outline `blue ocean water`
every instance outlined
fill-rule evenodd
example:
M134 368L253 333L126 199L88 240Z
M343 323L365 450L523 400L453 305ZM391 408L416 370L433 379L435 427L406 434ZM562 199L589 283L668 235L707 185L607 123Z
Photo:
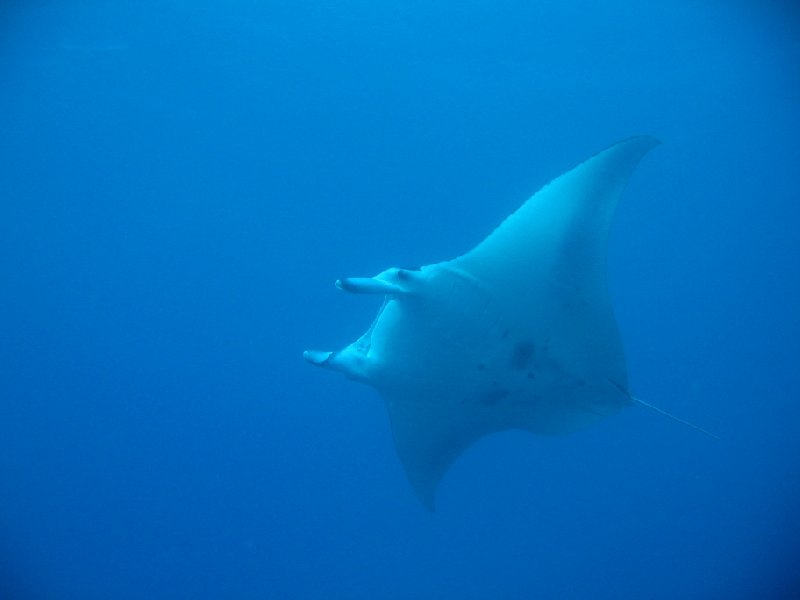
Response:
M800 598L800 242L800 145L800 17L792 2L581 2L577 0L257 2L250 0L7 1L0 12L0 599L268 598L653 598ZM367 328L378 301L341 294L331 284L339 276L375 274L388 266L430 264L468 250L542 184L621 137L651 133L663 141L639 166L618 212L609 251L610 282L635 395L718 434L718 442L637 406L582 432L554 439L509 432L481 440L456 463L440 485L437 512L431 515L415 498L395 454L385 410L375 391L303 363L304 348L340 348Z

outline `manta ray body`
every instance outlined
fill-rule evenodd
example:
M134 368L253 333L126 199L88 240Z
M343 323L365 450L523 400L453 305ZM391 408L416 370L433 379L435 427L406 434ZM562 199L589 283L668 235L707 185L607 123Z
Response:
M616 205L637 163L658 141L642 136L624 140L598 153L542 188L471 251L455 259L414 269L390 268L371 278L344 278L335 286L351 293L384 295L383 305L369 329L355 342L336 352L308 351L303 354L309 363L334 370L374 387L386 402L398 456L419 499L433 511L437 485L448 468L466 448L487 434L508 429L520 429L543 435L569 433L613 414L637 401L629 392L624 355L607 288L606 259L609 231Z

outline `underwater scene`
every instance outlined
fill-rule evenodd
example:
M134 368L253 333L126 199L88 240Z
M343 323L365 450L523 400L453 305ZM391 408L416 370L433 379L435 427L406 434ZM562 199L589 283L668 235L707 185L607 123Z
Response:
M0 15L0 600L143 599L800 599L800 48L800 5L787 0L489 1L5 0Z

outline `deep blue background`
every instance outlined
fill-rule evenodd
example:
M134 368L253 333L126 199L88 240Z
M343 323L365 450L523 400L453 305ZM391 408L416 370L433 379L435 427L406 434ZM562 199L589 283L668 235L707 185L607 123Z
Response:
M800 21L790 2L405 1L79 1L2 3L0 23L0 598L32 598L787 598L797 591L800 544L800 182ZM651 133L665 142L642 162L620 207L610 250L610 278L635 394L719 434L718 443L639 407L583 432L557 439L509 433L486 439L468 451L443 480L434 516L416 501L395 456L384 408L374 391L303 364L302 349L340 347L365 330L377 301L338 294L331 284L340 275L371 275L389 266L436 262L467 250L540 185L619 138Z

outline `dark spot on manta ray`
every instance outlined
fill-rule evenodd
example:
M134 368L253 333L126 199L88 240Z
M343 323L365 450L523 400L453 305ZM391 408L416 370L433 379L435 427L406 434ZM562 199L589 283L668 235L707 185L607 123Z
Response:
M522 370L526 368L533 359L535 354L535 346L532 342L527 341L516 344L514 347L510 363L515 370Z
M497 388L490 391L484 395L481 399L482 404L486 406L493 406L497 404L502 400L507 397L510 393L509 391L501 388Z

